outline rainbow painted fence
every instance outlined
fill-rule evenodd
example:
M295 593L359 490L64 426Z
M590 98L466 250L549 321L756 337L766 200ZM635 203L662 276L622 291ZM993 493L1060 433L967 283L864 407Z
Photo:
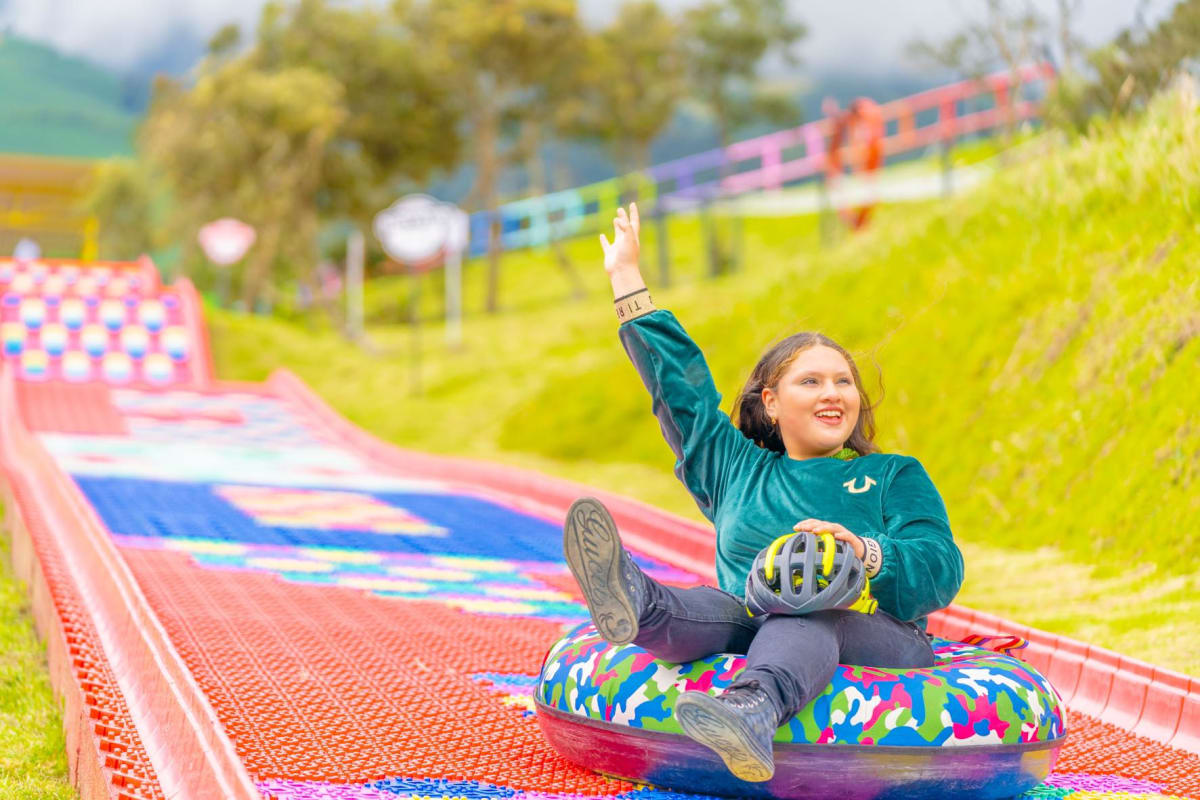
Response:
M551 241L608 230L617 206L635 199L648 217L694 208L699 204L759 191L779 189L823 174L835 121L826 118L650 167L646 171L504 204L492 211L478 211L470 216L470 256L486 254L494 229L497 247L502 251L547 245ZM1040 97L1056 73L1049 63L1024 66L1015 77L1006 71L929 90L880 105L884 127L883 156L889 157L918 152L937 144L948 144L964 136L998 128L1005 124L1035 119L1040 113Z
M676 799L687 796L607 778L567 763L547 746L532 715L531 691L544 653L564 629L587 616L561 556L559 526L569 502L582 492L601 494L645 568L665 580L685 583L712 580L713 544L708 530L632 501L512 468L403 451L377 441L340 418L289 373L279 372L262 385L215 382L195 292L187 282L162 287L150 264L0 264L5 349L0 388L0 448L14 561L31 590L36 619L46 641L54 684L64 704L73 779L84 798L567 798ZM1071 736L1049 781L1025 798L1139 798L1200 795L1200 681L961 608L951 608L934 622L941 634L1010 632L1034 642L1026 652L1071 704Z

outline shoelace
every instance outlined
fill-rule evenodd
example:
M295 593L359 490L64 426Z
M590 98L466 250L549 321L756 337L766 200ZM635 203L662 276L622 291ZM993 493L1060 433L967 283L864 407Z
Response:
M770 705L769 696L760 688L748 686L731 688L719 696L721 700L740 710L751 711Z

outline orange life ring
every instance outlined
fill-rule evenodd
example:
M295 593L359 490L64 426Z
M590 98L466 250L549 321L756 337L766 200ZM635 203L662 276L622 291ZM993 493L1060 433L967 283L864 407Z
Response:
M834 124L826 159L825 177L828 185L839 178L847 166L861 174L877 171L883 164L883 144L885 128L881 110L878 104L868 98L860 97L852 102L848 108L834 117ZM868 220L875 203L841 210L842 217L854 229L862 228ZM843 154L848 154L848 158L844 161Z

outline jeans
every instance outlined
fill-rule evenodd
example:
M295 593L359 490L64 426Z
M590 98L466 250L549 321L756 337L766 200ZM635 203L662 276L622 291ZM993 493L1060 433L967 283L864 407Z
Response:
M828 610L801 616L769 615L751 618L741 600L710 585L684 589L666 586L645 575L646 590L635 643L660 659L676 663L691 661L717 653L746 654L746 668L731 687L756 684L769 694L783 724L806 705L830 683L839 663L888 668L915 668L932 666L935 658L927 636L915 623L903 622L880 610L870 615L848 610Z

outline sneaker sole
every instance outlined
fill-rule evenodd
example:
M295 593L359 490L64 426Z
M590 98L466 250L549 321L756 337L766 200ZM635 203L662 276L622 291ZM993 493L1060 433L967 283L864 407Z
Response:
M563 550L569 568L584 595L593 623L603 638L613 644L627 644L637 636L638 622L631 599L623 587L621 575L622 544L615 524L606 508L594 498L582 498L575 501L570 508L564 525Z
M689 692L680 696L675 705L674 716L687 736L712 750L720 756L731 773L740 779L749 782L766 782L774 776L773 752L763 752L743 722L714 697L698 692Z

